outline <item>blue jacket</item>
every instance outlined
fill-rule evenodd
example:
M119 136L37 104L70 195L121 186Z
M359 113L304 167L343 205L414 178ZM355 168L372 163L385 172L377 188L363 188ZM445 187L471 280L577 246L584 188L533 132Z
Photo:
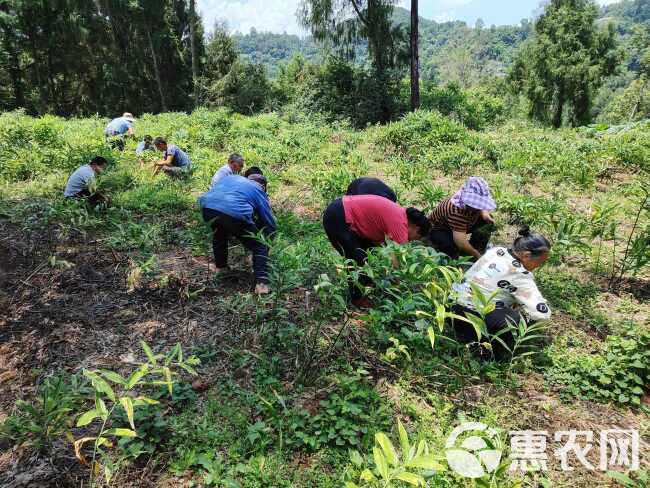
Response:
M258 218L259 227L263 228L266 235L272 235L276 230L276 224L272 214L267 194L257 185L246 178L238 175L232 175L222 179L207 192L199 197L198 202L200 207L215 210L228 215L233 218L246 221L255 224L254 217Z

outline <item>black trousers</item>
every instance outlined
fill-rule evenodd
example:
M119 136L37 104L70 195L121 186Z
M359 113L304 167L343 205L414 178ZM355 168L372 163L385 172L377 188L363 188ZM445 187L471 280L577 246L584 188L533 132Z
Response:
M429 238L434 249L447 255L453 259L458 259L460 251L454 242L452 230L448 229L445 230L435 229L430 232ZM480 218L469 230L470 236L469 244L481 253L485 252L486 248L494 229L493 225Z
M95 207L102 203L106 203L107 199L100 193L96 192L91 194L91 192L87 189L77 193L73 196L67 198L84 199L90 206Z
M348 259L354 260L357 265L362 266L366 259L367 255L366 253L369 248L374 247L373 243L353 232L345 220L345 214L342 199L337 199L330 204L325 211L323 217L323 225L326 233L333 247L343 256ZM349 286L350 294L352 299L357 299L362 297L362 292L351 280ZM364 274L359 279L360 284L364 286L368 286L372 284L372 280Z
M268 257L269 251L268 247L258 241L255 237L259 230L257 226L244 220L236 219L224 213L212 209L204 208L202 210L203 217L206 222L210 222L213 230L213 251L216 265L219 269L227 266L228 256L228 243L231 236L236 238L252 253L253 259L253 265L255 278L257 283L269 283L268 270Z
M500 307L485 316L485 321L487 330L490 335L494 335L504 330L509 331L499 334L499 337L511 350L514 344L514 337L508 329L510 324L517 326L522 319L521 314L515 310L509 307ZM454 320L453 325L457 340L462 343L466 344L477 341L476 333L473 327L464 321ZM510 358L510 353L499 341L495 340L491 343L495 359L501 360ZM479 315L474 311L460 305L453 305L452 312L461 316L467 316L468 314Z

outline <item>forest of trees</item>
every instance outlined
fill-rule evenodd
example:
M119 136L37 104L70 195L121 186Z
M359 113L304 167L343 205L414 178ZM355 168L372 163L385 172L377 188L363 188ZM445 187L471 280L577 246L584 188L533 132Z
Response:
M388 0L368 0L363 11L328 12L329 1L305 0L298 15L310 35L303 39L293 35L256 32L230 34L227 25L218 23L205 31L200 18L192 13L193 0L59 0L55 2L4 0L0 4L0 110L23 108L30 114L54 113L60 115L115 114L127 109L135 113L191 110L198 105L227 106L244 114L283 108L319 113L331 119L348 119L357 126L394 119L409 109L409 51L410 13ZM419 18L419 72L424 106L450 112L449 99L463 99L465 104L453 112L494 112L494 106L506 106L553 125L590 123L593 119L619 121L650 115L647 50L650 36L650 0L629 0L598 9L590 0L556 0L540 11L538 19L524 20L517 26L486 26L479 20L474 27L461 22L437 22ZM579 50L581 59L593 59L595 64L584 63L562 80L552 76L545 80L541 74L565 69L559 56L550 56L560 44L566 51ZM581 29L585 34L581 40L553 37L564 28ZM577 13L569 20L563 12L566 8ZM475 106L468 101L481 99L482 104Z

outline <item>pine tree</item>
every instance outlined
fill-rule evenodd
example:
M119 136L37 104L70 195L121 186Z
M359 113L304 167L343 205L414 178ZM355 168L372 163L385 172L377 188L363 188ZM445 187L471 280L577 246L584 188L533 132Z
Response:
M614 26L601 30L596 26L597 8L592 0L551 0L544 12L535 23L535 32L532 38L521 47L509 74L509 78L515 90L525 95L530 104L529 113L531 117L559 128L566 118L571 125L576 126L588 123L591 117L592 100L595 92L601 85L604 77L614 73L621 55L616 48Z

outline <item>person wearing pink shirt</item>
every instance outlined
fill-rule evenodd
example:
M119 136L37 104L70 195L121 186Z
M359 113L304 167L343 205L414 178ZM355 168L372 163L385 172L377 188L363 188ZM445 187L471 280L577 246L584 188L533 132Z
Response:
M361 267L365 261L367 249L381 245L388 239L400 244L420 239L428 234L429 223L423 212L414 208L404 208L386 198L374 195L359 195L357 196L346 196L332 202L324 212L323 223L326 233L333 247L344 257L353 260ZM361 308L368 308L370 303L359 288L350 282L350 292L353 304ZM373 282L366 275L359 279L361 285L368 286Z

